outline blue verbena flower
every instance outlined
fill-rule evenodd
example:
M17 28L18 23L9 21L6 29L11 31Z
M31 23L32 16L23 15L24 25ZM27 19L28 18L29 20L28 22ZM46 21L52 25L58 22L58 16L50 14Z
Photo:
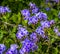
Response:
M11 12L11 11L6 5L5 7L1 6L0 7L0 13L3 14L1 13Z
M54 32L57 33L59 32L58 28L54 28Z
M10 49L5 53L8 54L18 54L18 50L14 50Z
M25 17L30 17L30 13L28 9L25 9L21 11L21 14Z
M56 21L52 20L50 21L50 25L53 25L55 22Z
M39 10L36 6L33 10L32 8L32 14L34 14L38 13Z
M30 33L30 40L34 42L37 42L38 40L37 35L34 31L31 35Z
M23 54L27 52L29 53L32 49L34 51L38 48L36 44L30 40L26 38L25 40L20 43L22 43L22 47L19 52L21 53L19 54Z
M57 35L60 36L60 32L58 32Z
M24 48L22 49L20 49L19 52L21 54L25 54L25 52L26 52Z
M29 7L30 5L30 9L34 9L36 7L35 3L30 2Z
M45 28L49 28L50 26L50 22L48 21L42 21L40 22L42 27Z
M16 44L12 44L6 53L7 54L18 54L18 49L17 51L18 46Z
M36 17L40 20L47 20L47 16L46 13L40 12L39 11L36 15Z
M17 39L21 39L23 37L28 35L30 33L25 29L27 28L20 27L16 34Z
M6 5L4 8L6 12L11 12L11 11Z
M38 35L39 35L43 38L46 36L44 35L45 33L42 27L40 26L35 30Z
M0 44L0 53L2 53L6 50L6 46L4 44Z
M28 24L36 24L38 22L38 18L35 16L33 16L28 19Z
M30 2L29 7L30 5L30 11L33 13L31 14L35 14L38 13L39 9L35 4Z
M2 6L0 6L0 13L5 13L4 7Z

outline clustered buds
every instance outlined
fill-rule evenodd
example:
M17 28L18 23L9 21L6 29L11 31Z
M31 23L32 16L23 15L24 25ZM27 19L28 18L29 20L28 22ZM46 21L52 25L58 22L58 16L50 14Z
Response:
M16 35L17 39L21 39L23 37L28 35L30 33L25 29L27 28L20 27Z
M4 44L0 44L0 54L4 54L2 53L6 50L6 46Z
M54 31L58 37L59 35L60 37L60 33L58 29L59 28L55 28L54 26Z
M12 44L6 53L7 54L18 54L18 49L17 51L18 46L16 44Z
M19 52L21 53L19 54L24 54L30 52L32 50L33 51L37 49L38 47L35 43L30 40L26 38L25 40L20 43L22 43L22 47Z
M0 14L3 14L7 12L11 12L11 11L6 5L5 7L1 6L0 7Z

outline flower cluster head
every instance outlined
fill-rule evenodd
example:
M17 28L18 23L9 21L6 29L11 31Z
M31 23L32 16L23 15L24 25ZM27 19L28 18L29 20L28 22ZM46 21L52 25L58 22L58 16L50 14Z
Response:
M16 34L17 39L21 39L23 37L28 35L30 33L25 29L27 28L21 27L20 26Z
M38 22L38 18L35 16L33 16L28 19L28 24L36 24Z
M36 15L36 17L40 20L47 20L47 18L48 18L46 13L40 12L39 11Z
M34 9L36 7L35 3L30 2L29 4L30 8L30 9Z
M46 21L41 21L40 23L43 29L44 28L48 28L52 26L50 25L52 25L56 22L53 20L49 20L51 21L44 20Z
M45 37L44 33L45 34L43 27L39 26L36 30L36 33L43 38Z
M60 33L58 29L59 28L55 28L54 26L54 31L58 37L59 35L60 37Z
M50 20L50 25L56 24L55 23L55 21L54 20Z
M17 51L18 46L16 44L12 44L6 53L7 54L18 54L18 49Z
M50 26L50 22L48 21L42 21L40 22L42 27L45 28L49 28Z
M1 6L0 7L0 14L8 12L12 12L11 11L6 5L5 7Z
M19 50L20 54L24 54L29 52L33 50L34 52L38 47L35 43L30 40L26 38L25 40L21 42L22 44L22 48Z
M22 15L23 15L25 20L29 20L28 21L29 26L31 24L37 24L38 20L47 20L47 14L42 12L39 12L39 8L33 3L31 3L29 4L30 8L29 9L25 9L21 11Z
M1 54L6 50L6 46L4 44L0 44L0 52Z
M30 13L28 9L25 9L21 11L22 15L25 17L30 17Z
M34 42L37 42L38 40L37 35L34 31L31 35L30 33L30 40Z
M39 9L35 4L30 2L30 5L29 3L31 13L34 14L38 13Z

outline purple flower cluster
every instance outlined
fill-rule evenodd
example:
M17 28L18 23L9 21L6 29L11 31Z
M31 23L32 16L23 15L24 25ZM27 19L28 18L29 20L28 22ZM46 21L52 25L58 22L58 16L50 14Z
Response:
M43 29L44 28L48 28L52 26L50 25L52 25L56 22L53 20L49 21L45 20L47 21L41 21L40 23Z
M39 9L35 4L30 2L29 7L30 5L30 9L32 13L33 14L34 14L38 13Z
M20 39L23 37L28 35L30 33L25 29L27 28L20 27L16 34L16 36L19 40Z
M22 15L23 15L25 20L29 20L28 21L29 26L31 24L37 24L38 20L47 20L47 14L42 12L39 12L39 8L33 3L31 3L29 4L30 8L29 9L25 9L21 11Z
M54 26L54 31L58 37L59 35L60 37L60 33L58 29L59 28L55 28Z
M20 43L22 43L22 47L19 51L20 54L24 54L27 53L27 54L31 51L33 51L37 49L39 47L35 44L39 41L40 37L41 37L45 39L48 39L48 37L45 32L44 29L46 28L50 28L51 26L52 25L56 22L53 20L48 21L47 17L48 19L48 17L46 13L40 12L39 13L39 8L33 3L31 3L29 4L30 8L29 9L25 9L21 11L22 15L23 15L25 20L29 20L28 21L29 26L31 24L38 24L36 23L40 22L41 26L37 27L37 29L33 31L30 35L28 35L28 31L24 28L21 26L21 28L20 26L16 35L18 38L19 39L20 39L24 36L28 36L27 35L29 36L25 38L27 39L25 39Z
M25 40L20 43L22 43L22 47L19 52L21 53L19 54L24 54L29 52L32 51L36 50L38 47L35 43L30 40L26 38Z
M22 15L26 17L30 17L30 13L28 9L25 9L21 11Z
M38 22L38 18L35 16L33 16L29 18L28 23L29 24L36 24Z
M6 46L4 44L0 44L0 54L4 54L2 53L6 50Z
M8 12L12 12L11 11L6 5L5 7L1 6L0 7L0 14Z
M50 26L50 22L48 21L42 21L40 22L42 27L45 28L49 28Z
M30 51L33 51L36 50L38 46L34 43L37 42L38 38L37 38L37 34L36 33L32 33L30 36L28 36L29 32L26 29L25 27L22 27L22 25L19 25L17 34L16 34L17 39L22 39L22 37L26 36L26 39L23 40L23 41L21 41L22 45L21 49L19 51L20 54L25 54L25 53L29 53ZM28 37L27 36L28 36ZM30 38L29 37L30 37ZM10 50L9 51L10 51Z
M30 33L30 40L34 42L37 42L38 40L37 35L34 31L31 35Z
M40 20L47 20L48 17L47 17L46 13L40 12L39 11L36 15L36 17Z
M6 53L7 54L18 54L18 49L17 51L18 46L16 44L12 44Z
M36 33L43 38L45 37L45 33L42 27L40 26L36 29Z

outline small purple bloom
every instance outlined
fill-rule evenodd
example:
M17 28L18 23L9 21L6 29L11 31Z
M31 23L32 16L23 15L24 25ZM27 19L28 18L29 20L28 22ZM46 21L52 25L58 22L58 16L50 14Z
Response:
M58 30L58 28L54 28L54 32L56 33L60 32Z
M25 9L21 11L22 15L25 17L30 17L30 13L28 9Z
M25 29L27 28L20 27L18 31L17 32L16 36L19 40L20 39L23 37L28 35L30 33Z
M18 54L18 49L17 51L18 46L16 44L12 44L8 50L7 50L6 54Z
M45 33L42 27L40 26L36 29L36 33L42 37L43 38Z
M0 7L0 13L12 12L11 11L6 5L5 7L1 6Z
M30 2L29 7L30 5L30 9L34 9L36 6L34 3Z
M18 45L17 44L14 44L10 45L10 48L13 49L17 49L18 47Z
M28 23L29 24L36 24L38 22L38 18L35 16L33 16L29 18Z
M47 20L47 16L46 13L40 12L36 14L36 17L41 20Z
M58 32L57 35L60 36L60 32Z
M25 49L23 48L24 49L20 49L19 52L21 54L25 54Z
M33 10L32 8L32 14L34 14L38 13L39 10L36 6Z
M50 22L48 21L42 21L40 22L42 27L45 28L49 28L50 26Z
M50 25L54 24L55 22L56 21L52 20L50 21Z
M30 40L26 38L25 40L21 42L23 46L22 47L20 51L21 54L22 52L22 54L26 52L30 52L32 50L36 50L37 48L36 49L37 45L35 43Z
M30 33L30 40L34 42L37 42L38 40L37 35L34 31L31 35Z
M2 53L6 50L6 46L4 44L0 44L0 52Z
M7 7L5 6L4 8L6 12L11 12L11 10Z

